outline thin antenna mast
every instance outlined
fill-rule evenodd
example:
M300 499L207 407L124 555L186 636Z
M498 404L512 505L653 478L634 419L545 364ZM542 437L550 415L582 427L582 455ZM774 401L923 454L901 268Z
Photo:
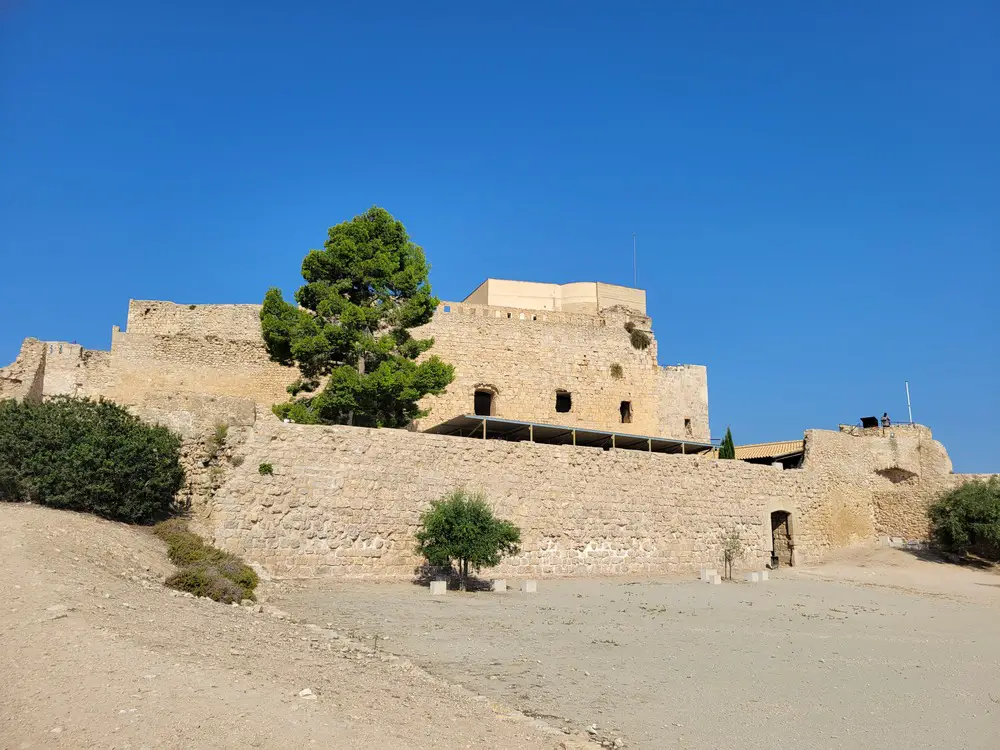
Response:
M908 411L909 415L909 420L910 424L913 424L912 410L911 405L910 394L908 385L908 381L904 381L905 385Z
M637 287L637 273L636 250L636 235L633 231L633 283L634 287Z

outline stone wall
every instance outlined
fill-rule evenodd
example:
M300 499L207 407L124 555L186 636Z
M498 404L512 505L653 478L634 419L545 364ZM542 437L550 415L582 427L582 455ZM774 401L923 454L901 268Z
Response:
M806 440L806 465L820 473L831 487L848 487L852 493L860 489L870 498L871 524L874 534L922 540L929 536L927 507L943 493L964 482L987 476L953 474L951 461L944 446L934 439L929 427L916 424L900 424L884 430L880 427L865 430L842 425L839 432L808 432Z
M241 464L219 490L207 515L206 526L219 545L259 563L278 575L366 578L407 578L421 563L412 550L420 514L432 501L458 487L484 492L499 515L511 519L523 530L522 553L489 573L498 577L525 577L677 573L720 562L722 539L735 529L750 543L744 567L759 567L769 561L774 542L772 527L788 515L776 542L783 564L816 562L834 549L885 534L923 539L925 504L943 488L968 478L950 474L950 460L927 428L914 428L889 438L815 430L805 432L806 458L802 469L792 470L703 457L475 439L364 428L296 426L260 419L239 449ZM274 476L261 476L256 469L262 463L272 463Z
M722 538L738 529L752 544L748 560L759 567L769 555L769 509L810 507L821 502L820 488L808 473L688 456L509 442L365 428L300 426L261 420L241 448L243 463L216 495L208 521L218 545L262 564L277 575L395 578L412 576L420 561L412 550L419 516L432 500L460 486L485 492L498 514L514 521L523 531L523 553L492 572L499 576L605 575L667 573L719 562ZM803 559L825 545L816 535L828 533L821 524L800 525ZM274 476L260 476L260 463L272 463Z
M662 366L658 372L657 390L659 407L658 422L664 435L687 439L708 441L710 437L708 403L707 369L703 366L695 365Z
M443 302L431 322L414 333L436 339L432 352L456 367L456 378L445 394L424 400L431 412L417 427L427 427L474 411L473 398L478 387L495 392L495 416L513 419L704 441L709 439L706 369L700 366L658 367L655 337L646 351L633 348L624 325L629 321L648 331L651 321L643 315L620 308L605 309L600 315ZM299 371L271 362L261 340L258 305L187 305L161 301L131 300L126 332L114 327L110 352L88 350L65 342L45 342L43 395L105 396L125 405L141 405L150 394L200 394L248 399L265 409L288 398L287 386L297 378ZM569 392L572 405L569 412L556 412L556 391ZM621 421L623 401L631 406L631 422ZM13 375L7 377L8 391L13 389Z
M655 337L646 350L635 350L624 327L628 321L648 331L650 319L624 310L606 310L598 315L511 308L461 303L442 303L430 324L416 330L415 335L434 338L435 344L430 352L455 365L457 376L444 395L424 400L431 413L418 426L422 428L474 411L473 399L477 388L495 393L494 416L515 420L545 422L569 426L707 441L709 437L706 369L702 367L659 368L658 363ZM569 392L572 405L569 412L556 412L556 392ZM621 417L622 401L631 404L631 422L623 424ZM691 432L684 432L684 418L691 419Z
M9 399L41 401L45 363L45 343L32 338L24 339L18 357L8 366L0 369L0 400Z

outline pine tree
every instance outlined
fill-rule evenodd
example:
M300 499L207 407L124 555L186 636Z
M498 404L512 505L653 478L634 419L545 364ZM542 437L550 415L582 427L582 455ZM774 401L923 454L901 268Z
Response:
M414 339L408 330L429 322L439 301L432 296L428 278L429 269L422 249L411 241L404 227L383 208L373 207L363 214L330 228L323 250L311 250L302 261L302 275L306 282L295 294L296 306L285 301L277 287L267 291L261 313L263 339L272 360L298 366L303 377L288 388L294 399L274 407L275 414L298 423L348 424L375 427L405 427L414 419L426 415L417 402L427 394L441 394L454 377L454 368L433 355L418 364L415 360L432 346L433 339Z
M718 457L721 459L735 459L736 457L734 444L730 428L727 425L727 431L718 451Z

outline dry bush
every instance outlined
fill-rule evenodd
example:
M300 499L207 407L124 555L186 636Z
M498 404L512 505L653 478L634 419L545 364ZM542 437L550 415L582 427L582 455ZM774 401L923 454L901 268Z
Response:
M630 334L630 340L633 347L638 350L644 350L648 348L651 343L651 337L645 332L638 329L633 329Z
M206 544L199 536L190 531L183 520L175 518L157 525L153 530L155 535L168 543L168 558L182 570L165 580L168 586L200 596L208 596L217 601L229 602L255 598L254 591L259 582L258 575L237 556Z

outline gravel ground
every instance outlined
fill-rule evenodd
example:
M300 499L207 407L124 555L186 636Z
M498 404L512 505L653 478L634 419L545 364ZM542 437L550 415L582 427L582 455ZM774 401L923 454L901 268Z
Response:
M30 506L0 503L0 555L5 571L0 580L0 748L479 748L582 748L582 741L540 726L499 703L435 679L416 666L321 626L292 622L267 606L264 613L176 595L160 583L171 570L163 544L146 531L78 514Z
M916 559L912 554L892 549L848 552L825 567L779 571L767 583L712 586L688 580L540 580L537 595L453 592L432 598L426 588L405 584L373 585L320 581L282 586L279 606L298 616L346 631L411 659L434 674L578 732L596 724L596 739L638 748L848 747L869 748L994 748L1000 746L1000 576Z

